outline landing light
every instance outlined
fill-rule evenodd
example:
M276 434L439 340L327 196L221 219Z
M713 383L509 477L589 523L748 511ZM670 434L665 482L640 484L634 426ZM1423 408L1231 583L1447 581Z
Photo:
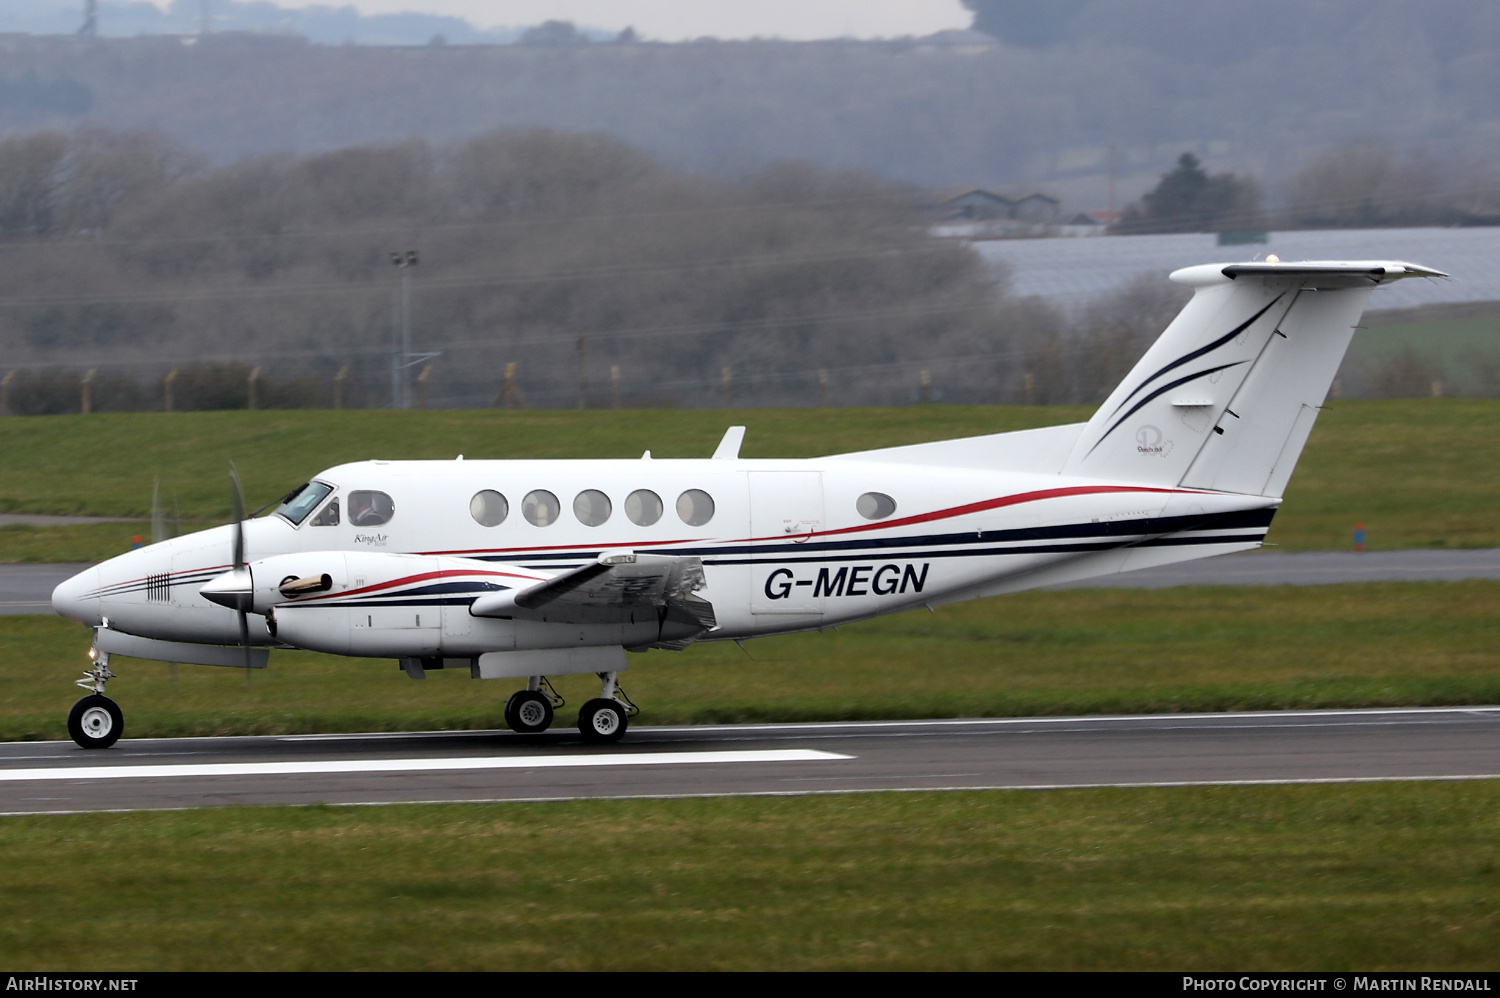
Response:
M1279 264L1279 256L1275 254L1269 254L1266 258L1266 262L1270 264Z

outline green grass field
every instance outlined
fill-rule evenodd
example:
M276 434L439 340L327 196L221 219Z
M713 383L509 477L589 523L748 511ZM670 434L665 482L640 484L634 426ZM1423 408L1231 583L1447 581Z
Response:
M948 793L354 808L318 807L7 818L0 825L0 961L10 970L928 970L1489 970L1500 930L1500 782L1460 783Z
M0 964L22 970L867 969L1489 969L1500 919L1500 871L1494 858L1500 783L947 793L422 807L246 809L0 818ZM1031 592L869 621L840 630L634 657L624 685L645 710L637 723L1006 715L1500 702L1500 582ZM226 458L238 461L254 505L331 463L369 457L706 455L728 422L748 424L747 456L799 456L1081 419L1083 410L932 407L885 410L569 413L218 413L0 419L0 510L144 516L155 473L187 518L227 516ZM1333 404L1320 421L1270 538L1288 548L1347 548L1354 521L1365 522L1371 547L1497 545L1500 480L1492 438L1500 403L1447 400ZM126 709L126 735L495 728L512 685L443 672L413 683L391 663L279 652L246 690L243 672L116 659L111 693ZM82 626L40 616L0 618L0 739L59 739L90 636ZM0 558L88 560L121 550L144 523L0 530ZM567 677L558 684L574 707L595 692L590 679Z
M237 462L253 509L330 465L369 458L633 457L650 448L657 457L707 456L730 423L747 424L746 457L803 457L1087 419L1087 407L904 407L900 408L706 411L311 411L118 414L0 419L0 512L148 517L154 477L160 477L164 505L197 526L229 519L227 464ZM1349 548L1355 523L1365 524L1369 548L1500 546L1500 461L1493 434L1500 422L1500 400L1422 399L1331 403L1320 417L1269 537L1269 543L1293 550ZM98 560L127 548L133 534L149 533L148 523L34 528L0 527L0 561Z
M1362 329L1352 342L1348 355L1351 368L1368 370L1403 355L1425 361L1450 395L1494 394L1500 369L1500 303L1475 303L1469 306L1451 306L1397 311L1384 316L1377 312L1367 316L1368 328Z
M1207 587L1160 590L1088 590L1025 593L867 621L834 631L751 640L745 644L699 644L680 654L656 651L634 657L622 681L648 724L1145 712L1500 703L1500 581L1391 583L1310 587ZM413 682L390 661L349 659L298 652L274 652L269 669L253 673L248 693L243 671L115 659L110 693L126 711L126 736L496 728L515 681L472 681L466 672L443 671ZM76 624L49 617L0 617L0 739L60 739L91 635ZM572 725L577 706L598 692L593 676L556 680L572 707L559 712L557 725Z

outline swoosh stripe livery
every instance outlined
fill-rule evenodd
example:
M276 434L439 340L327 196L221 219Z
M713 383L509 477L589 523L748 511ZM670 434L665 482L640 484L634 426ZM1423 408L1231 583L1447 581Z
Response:
M1139 545L1221 543L1262 538L1275 509L1259 509L1226 514L1157 517L993 531L875 537L853 536L936 522L1012 506L1074 496L1130 493L1150 495L1203 494L1198 490L1133 486L1071 486L1016 494L881 522L834 529L789 544L784 535L745 538L703 546L703 540L652 542L661 553L701 557L710 565L761 564L777 561L847 561L900 551L906 557L949 558L1028 553L1081 553L1134 543ZM287 605L341 605L352 597L382 601L398 601L419 595L416 590L396 590L423 582L480 575L519 580L523 585L544 580L541 575L444 569L383 582L342 593L309 596ZM597 558L601 551L633 545L617 544L429 552L420 552L422 556L450 555L495 563L519 558L544 564L521 566L541 571L554 570ZM171 574L172 586L201 585L231 567L225 564ZM89 594L117 596L145 589L151 582L143 577ZM477 583L463 590L425 590L424 594L453 596L462 591L478 593L509 587L492 583ZM1205 536L1170 539L1161 535L1206 530L1236 530L1234 537Z
M842 541L810 550L808 545L734 546L681 552L705 556L705 565L746 565L860 561L902 549L897 556L912 560L1062 553L1083 554L1131 546L1142 548L1260 542L1274 515L1273 508L1220 515L1146 518L1105 523L1070 524L1054 527L882 539L879 543ZM348 593L323 595L284 606L312 605L349 607L465 605L482 592L502 588L483 582L424 585L438 573L421 573ZM574 558L585 563L597 553L580 551Z
M887 530L998 509L1009 506L1073 496L1124 493L1153 494L1205 494L1200 490L1135 486L1073 486L1016 494L881 522L834 529L815 534L820 537ZM475 549L421 552L426 555L447 555L485 560L500 560L507 555L547 558L558 557L543 552L580 552L580 546L559 545L544 547ZM720 543L747 544L784 540L786 535L770 535L762 537L750 537ZM618 548L636 548L646 546L621 543L589 547L595 557L600 551ZM678 542L655 542L658 546L703 543L700 539ZM700 549L674 548L673 554L695 553Z
M1222 337L1202 347L1188 353L1164 366L1145 379L1124 398L1114 411L1117 412L1139 392L1156 379L1182 365L1207 354L1230 342L1250 327L1286 295L1284 291L1243 323L1233 329Z
M1089 454L1100 445L1110 434L1127 420L1137 411L1164 393L1182 385L1232 367L1247 363L1249 361L1238 361L1228 364L1222 365L1180 378L1161 387L1144 397L1109 428L1090 449Z

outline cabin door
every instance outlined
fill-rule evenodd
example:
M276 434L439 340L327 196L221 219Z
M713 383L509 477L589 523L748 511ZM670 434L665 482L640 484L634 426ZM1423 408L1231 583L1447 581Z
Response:
M824 499L821 472L750 472L751 536L756 539L757 558L751 573L751 609L754 614L822 615L825 595L814 592L817 573L813 545L824 526Z

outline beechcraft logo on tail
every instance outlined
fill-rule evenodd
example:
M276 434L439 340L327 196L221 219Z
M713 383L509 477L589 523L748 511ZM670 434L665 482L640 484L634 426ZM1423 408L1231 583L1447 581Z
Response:
M1136 431L1137 452L1144 455L1165 457L1172 450L1172 440L1163 441L1163 435L1160 429L1153 425L1144 425Z
M919 569L910 563L902 565L898 564L847 566L836 569L820 568L815 576L800 578L791 568L779 568L771 572L764 585L765 597L774 600L789 598L797 587L811 587L813 597L840 596L890 595L923 592L930 564L924 562Z

